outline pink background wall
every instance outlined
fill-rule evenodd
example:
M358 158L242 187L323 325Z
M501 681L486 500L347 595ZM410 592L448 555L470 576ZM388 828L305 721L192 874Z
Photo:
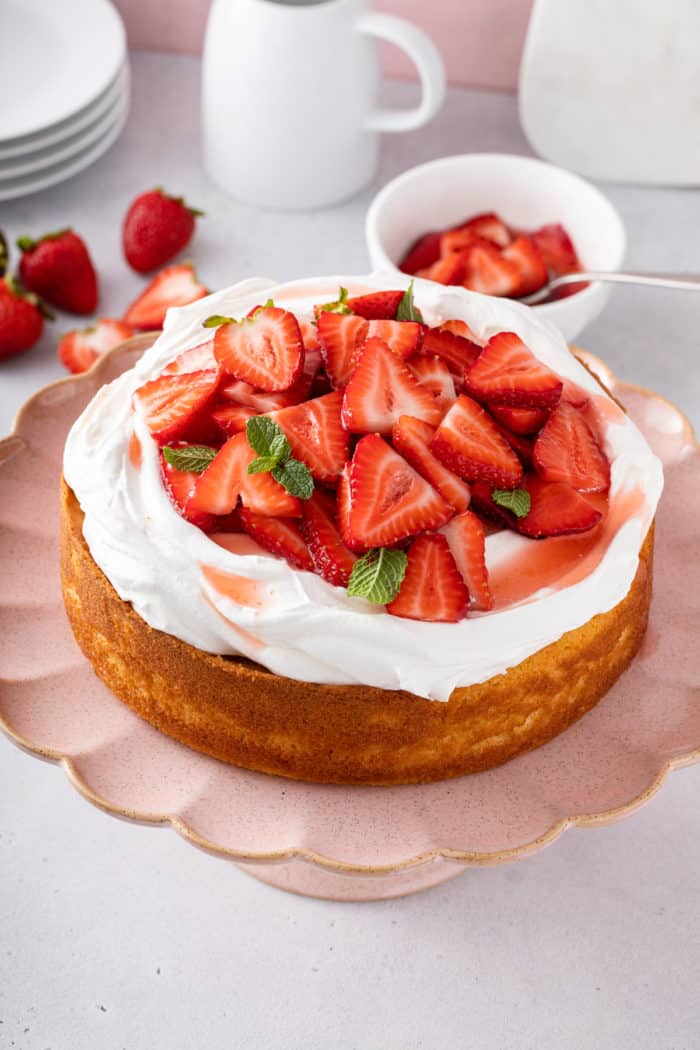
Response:
M442 52L451 82L511 90L517 86L518 68L532 0L376 0L374 5L377 9L401 15L410 19L430 33ZM196 53L201 50L204 27L211 0L115 0L125 19L131 45L135 47ZM390 75L412 77L412 66L393 48L387 48L385 55L385 70Z

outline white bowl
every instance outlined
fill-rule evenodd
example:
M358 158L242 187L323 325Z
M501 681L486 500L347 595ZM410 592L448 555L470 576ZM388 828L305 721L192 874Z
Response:
M536 159L506 154L469 154L446 157L412 168L388 183L375 197L368 210L365 230L369 253L374 269L396 271L400 260L415 240L427 231L451 227L479 213L494 211L508 224L523 229L535 229L546 224L561 222L569 233L583 265L594 270L618 270L623 260L626 239L621 217L606 197L590 183L568 171ZM598 282L566 298L534 307L539 317L554 324L570 342L603 310L611 288Z

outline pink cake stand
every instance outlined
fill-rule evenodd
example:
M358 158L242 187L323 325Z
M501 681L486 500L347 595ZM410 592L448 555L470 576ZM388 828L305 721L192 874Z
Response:
M568 826L610 823L636 810L658 790L670 770L700 758L700 660L696 636L700 607L700 561L697 557L697 523L700 518L700 452L688 423L675 407L652 393L619 383L596 359L585 357L628 409L665 465L666 487L657 517L656 582L649 629L641 654L608 695L576 725L544 747L490 772L427 786L372 788L309 785L244 771L197 753L159 733L118 701L95 676L74 641L63 610L58 571L58 486L64 441L70 425L100 385L128 369L152 337L140 337L106 355L88 374L59 381L36 393L19 413L14 434L0 443L0 723L11 740L32 753L60 763L73 784L86 798L110 813L142 822L169 823L194 845L235 862L242 870L272 885L311 896L357 901L398 896L439 884L471 867L517 860L553 842Z

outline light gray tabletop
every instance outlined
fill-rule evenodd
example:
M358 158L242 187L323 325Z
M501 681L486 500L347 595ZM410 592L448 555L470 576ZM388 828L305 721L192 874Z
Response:
M0 737L0 1048L27 1050L211 1050L233 1047L255 1050L415 1050L450 1046L512 1050L688 1050L700 1045L697 998L700 976L700 766L675 773L646 807L617 826L568 832L549 849L514 865L472 870L438 889L400 900L357 906L296 898L255 882L228 863L199 852L170 832L119 822L93 808L72 789L59 769L26 755ZM381 174L372 190L336 209L297 215L255 211L228 199L208 182L200 167L198 135L198 62L189 58L135 54L133 111L123 138L95 166L63 186L0 207L0 224L12 238L73 224L87 239L102 277L102 313L118 315L143 284L121 260L119 227L126 206L135 193L159 183L207 211L191 252L205 281L214 288L254 274L280 278L369 269L362 228L366 206L377 187L407 166L447 153L482 150L530 153L518 124L515 100L509 95L451 90L445 109L429 129L386 140ZM700 427L699 301L691 294L620 289L580 342L608 362L618 375L668 396ZM606 187L628 227L630 267L698 271L698 191ZM55 333L73 325L63 317L34 350L0 366L0 430L6 431L25 396L63 372L54 355ZM395 84L387 91L394 101L411 100L413 87Z

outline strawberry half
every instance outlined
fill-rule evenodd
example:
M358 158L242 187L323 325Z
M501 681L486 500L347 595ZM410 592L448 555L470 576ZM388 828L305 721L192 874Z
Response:
M488 405L488 409L495 419L506 427L514 434L529 435L539 431L548 418L548 411L544 409L533 409L515 408L504 405Z
M396 598L386 606L386 611L392 615L400 617L433 622L457 622L463 618L467 609L469 594L444 536L438 534L420 536L410 545L405 575Z
M444 327L426 328L421 348L421 354L438 356L445 361L451 372L463 381L466 373L478 358L481 352L481 348L467 338L448 330Z
M469 593L469 608L482 611L490 610L494 604L489 588L488 575L485 562L485 534L483 524L475 514L470 511L466 511L449 521L440 531L446 538L450 551Z
M218 369L218 364L214 356L214 343L213 338L181 353L164 369L163 374L185 374L201 370Z
M516 264L519 272L519 283L513 294L519 297L528 295L536 291L548 282L548 271L541 254L532 238L524 235L519 237L502 250L502 257Z
M72 373L86 372L100 356L131 337L134 333L132 328L121 321L108 318L101 318L93 325L84 329L67 332L60 339L58 345L58 356L64 366Z
M342 420L345 427L355 433L366 433L375 432L388 434L401 415L410 415L436 425L443 414L430 391L422 387L408 368L389 348L381 339L371 338L365 344L358 362L347 385L343 399Z
M467 374L467 388L473 396L488 403L509 405L514 407L541 408L552 407L560 398L563 385L562 380L553 372L538 360L514 332L502 332L491 338Z
M490 240L481 237L474 240L464 251L465 269L462 281L464 287L480 293L495 296L514 296L518 291L521 279L517 263L505 257L504 253Z
M281 517L298 517L302 513L299 501L288 493L269 473L247 474L247 467L257 456L248 443L246 433L238 433L226 442L207 468L199 476L194 490L187 505L187 513L197 513L228 514L233 511L240 496L244 507L262 515Z
M314 569L324 579L332 585L347 587L351 572L357 556L344 544L329 507L321 494L320 490L316 490L310 499L304 502L302 513L302 534L307 543Z
M484 482L480 481L471 483L471 508L476 511L482 516L496 523L505 528L515 529L517 518L511 511L496 503L492 498L493 486Z
M178 264L167 267L157 274L147 287L129 306L124 316L124 322L139 330L154 330L162 328L168 308L187 305L202 298L208 294L206 287L199 281L192 266L188 264Z
M161 469L166 490L179 513L189 521L203 530L208 531L213 527L217 520L214 515L205 513L188 513L187 506L188 501L194 490L199 475L193 472L180 471L167 461L161 453Z
M337 479L349 456L349 436L341 420L343 397L341 393L335 391L329 394L277 412L273 417L285 433L290 443L293 456L306 464L314 477L321 481L332 482Z
M422 326L416 322L405 321L401 322L389 320L371 320L368 327L367 338L381 338L397 356L405 360L418 351L422 340Z
M499 432L495 423L482 407L466 395L460 395L442 421L431 443L431 450L435 456L456 474L468 481L483 481L505 488L515 488L522 476L522 467L516 455Z
M340 475L336 492L336 518L340 535L345 545L350 549L357 552L364 552L366 548L356 542L351 533L349 525L350 521L351 500L350 485L350 463L347 463Z
M478 236L492 242L502 248L508 245L512 239L509 229L496 213L484 213L475 216L462 225L460 229L465 229Z
M561 275L574 272L582 268L572 241L564 227L560 224L550 224L542 227L532 234L532 239L538 250L547 268L555 275Z
M348 299L346 304L353 313L368 320L395 320L398 307L404 295L404 290L389 290L376 292Z
M421 385L431 392L437 404L445 411L457 397L454 379L446 362L437 356L427 356L420 354L411 359L408 366Z
M277 556L283 558L294 568L299 570L313 572L314 566L299 525L292 519L262 515L245 508L240 509L240 520L244 530L264 549Z
M592 528L600 521L603 514L579 493L568 485L560 482L549 482L535 475L526 476L523 484L530 494L531 502L530 512L524 517L516 520L515 526L520 533L533 538L539 538L577 533L587 531Z
M255 409L248 406L236 404L221 405L211 412L211 417L224 434L228 437L245 430L249 419L259 414Z
M461 285L466 275L467 254L465 250L460 252L450 252L439 259L426 269L422 269L417 272L416 276L447 285Z
M403 415L395 425L392 432L392 442L394 447L421 476L426 479L456 511L466 511L470 502L470 490L468 485L439 461L429 449L436 430L424 421Z
M349 510L345 527L353 545L367 548L390 546L422 531L438 528L452 516L453 510L432 486L427 482L394 450L378 434L370 434L362 438L356 446L349 472Z
M355 315L341 314L324 311L319 314L317 331L324 367L334 388L339 389L345 386L359 357L361 347L368 335L369 323L363 318Z
M439 260L441 252L441 232L428 232L419 238L411 247L404 257L399 265L400 270L410 275L417 275L420 270L424 270Z
M542 479L563 482L580 491L589 492L607 492L610 486L610 464L598 441L580 412L570 404L562 401L553 411L535 442L533 456L535 466Z
M533 462L533 444L532 440L525 436L513 433L509 429L499 422L495 420L495 424L500 434L507 442L526 468L532 468Z
M216 358L226 372L262 390L271 392L288 390L301 375L304 363L304 348L301 334L297 320L291 312L275 307L263 307L255 312L253 316L220 325L216 330L214 341L214 350Z
M207 370L181 375L163 375L145 384L134 393L134 401L143 415L153 437L159 444L166 444L174 440L192 437L218 387L219 375L216 370Z

